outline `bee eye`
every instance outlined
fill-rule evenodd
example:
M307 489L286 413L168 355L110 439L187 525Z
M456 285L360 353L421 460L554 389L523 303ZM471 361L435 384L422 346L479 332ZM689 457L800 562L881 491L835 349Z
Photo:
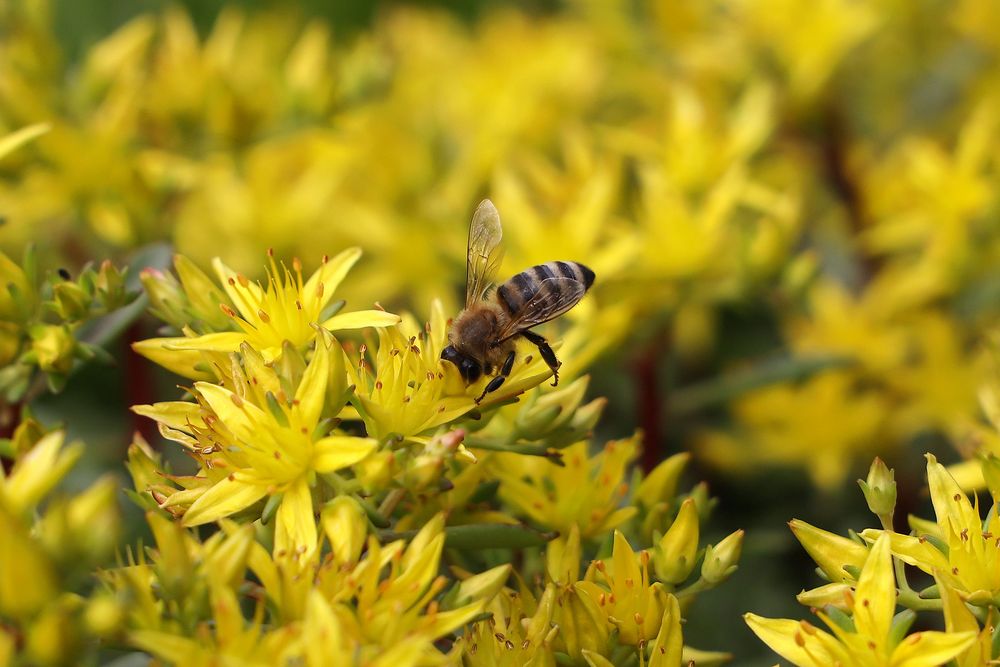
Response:
M453 346L449 345L442 350L441 355L441 359L455 364L456 366L460 366L461 356Z
M463 377L470 383L475 382L481 374L481 367L471 359L466 358L461 361L460 370Z

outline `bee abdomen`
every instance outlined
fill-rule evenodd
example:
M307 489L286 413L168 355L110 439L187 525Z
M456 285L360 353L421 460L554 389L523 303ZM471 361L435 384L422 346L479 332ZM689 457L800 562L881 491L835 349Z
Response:
M579 263L570 261L552 261L534 266L512 277L497 289L496 296L498 302L511 317L517 314L540 289L549 290L559 290L558 284L549 283L543 285L544 281L553 278L567 278L583 283L587 290L592 285L595 275L589 268Z

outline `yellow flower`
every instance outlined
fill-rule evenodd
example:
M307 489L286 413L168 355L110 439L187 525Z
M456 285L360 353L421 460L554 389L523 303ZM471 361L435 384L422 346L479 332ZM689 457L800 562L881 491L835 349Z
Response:
M885 533L892 546L892 552L904 561L938 577L970 603L983 606L996 605L1000 598L1000 518L996 500L984 521L980 514L978 496L973 504L944 467L932 455L927 454L927 476L936 517L936 524L920 522L919 536ZM863 532L862 536L869 540L880 539L884 531L870 529Z
M640 647L657 636L661 627L663 616L670 603L671 596L660 583L651 583L648 572L650 556L645 550L636 555L620 531L615 531L611 562L599 560L593 562L588 569L585 580L574 584L575 588L586 594L596 603L609 624L618 629L618 640L623 644Z
M160 344L168 349L204 351L235 352L245 342L261 352L267 363L280 356L283 343L287 341L301 351L317 337L316 325L329 331L390 326L399 322L399 317L378 309L326 315L336 289L361 254L359 249L351 248L331 259L325 258L319 270L304 281L299 261L295 259L291 270L283 265L279 268L271 253L267 287L263 286L230 269L217 258L213 263L216 273L235 309L226 304L219 305L240 330L209 333L165 340Z
M751 461L802 466L806 468L814 482L822 488L831 488L840 483L847 474L855 457L869 452L880 444L879 435L886 413L886 399L881 393L856 387L854 375L847 371L827 371L797 385L779 385L753 391L737 401L734 410L742 427L734 434L711 432L703 435L699 444L706 456L727 467L744 467ZM823 424L825 428L817 429L816 424Z
M934 667L946 663L971 646L977 637L975 632L918 632L899 638L893 634L893 618L896 606L896 592L889 538L884 535L876 541L861 572L857 585L847 604L853 627L847 629L821 611L817 613L833 634L828 633L804 621L764 618L748 612L744 617L753 632L773 650L798 667L825 667L829 665L859 665L875 667Z
M355 390L351 400L364 421L368 433L379 440L395 435L405 438L415 436L457 419L475 407L474 397L468 392L452 365L441 361L440 354L446 343L447 325L440 302L434 301L430 323L422 328L410 317L400 326L378 329L378 347L369 354L368 345L362 346L356 358L349 359L347 371Z
M247 377L230 389L201 381L193 386L202 404L177 402L133 407L136 412L160 421L166 436L190 447L202 458L206 483L170 496L165 506L188 504L183 520L186 526L200 525L237 513L267 496L278 499L274 552L278 553L312 552L317 546L316 524L311 490L316 474L329 473L356 463L375 450L377 443L372 439L329 434L321 419L329 401L339 394L331 384L343 376L341 351L336 342L322 337L292 396L287 396L276 373L249 347L243 347Z
M480 621L471 626L456 644L462 651L462 664L471 667L555 667L556 663L551 644L561 629L551 623L554 610L555 589L550 584L537 601L509 591L499 594L485 607L492 615L488 621Z
M534 522L566 534L576 525L583 538L599 536L622 524L636 513L636 507L620 507L626 489L625 476L628 466L638 453L639 441L637 434L631 438L607 443L601 452L592 457L588 456L588 443L579 443L562 450L564 466L556 466L546 458L509 453L499 454L492 459L501 482L500 497L517 512L528 517ZM588 485L588 493L578 492L582 485Z

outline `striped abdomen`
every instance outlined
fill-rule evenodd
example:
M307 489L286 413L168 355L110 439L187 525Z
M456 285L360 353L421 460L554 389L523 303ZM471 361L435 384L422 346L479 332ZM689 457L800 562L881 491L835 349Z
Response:
M579 263L570 261L553 261L534 266L514 276L496 289L496 300L510 317L541 321L557 316L575 305L594 281L595 275L589 268ZM532 310L541 308L546 312L530 313L522 312L530 301ZM534 299L541 292L544 298Z

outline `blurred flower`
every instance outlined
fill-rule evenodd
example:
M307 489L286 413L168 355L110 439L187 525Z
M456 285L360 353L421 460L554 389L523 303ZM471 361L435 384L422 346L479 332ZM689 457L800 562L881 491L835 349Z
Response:
M743 428L735 434L710 433L703 436L699 445L706 456L723 465L734 467L745 466L749 449L753 460L775 464L787 464L805 467L815 483L824 488L831 488L840 483L848 473L855 458L878 447L880 430L886 417L886 399L881 393L856 387L853 375L846 371L826 371L798 385L779 385L754 391L739 399L734 406L736 416Z

